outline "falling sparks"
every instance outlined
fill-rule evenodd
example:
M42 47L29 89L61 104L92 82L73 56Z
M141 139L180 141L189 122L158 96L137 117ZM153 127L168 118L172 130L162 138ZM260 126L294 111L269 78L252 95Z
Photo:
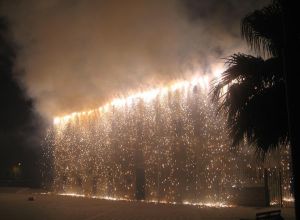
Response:
M217 207L228 207L234 195L234 189L249 185L257 185L262 184L263 177L262 166L251 160L254 152L250 149L244 149L234 152L230 149L225 124L224 118L216 113L216 107L208 97L210 77L206 76L193 78L189 81L185 80L163 87L136 93L127 97L117 98L96 109L80 112L76 112L60 117L54 117L53 126L49 131L46 140L52 146L51 151L54 158L54 177L53 188L62 195L118 200L132 201L136 198L137 178L138 172L142 170L144 177L145 202L152 202ZM286 170L289 165L284 159L281 164Z

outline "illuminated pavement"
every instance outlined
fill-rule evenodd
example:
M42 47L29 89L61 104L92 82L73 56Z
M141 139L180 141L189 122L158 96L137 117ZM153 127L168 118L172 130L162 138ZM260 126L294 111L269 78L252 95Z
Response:
M244 207L224 208L210 208L208 207L202 208L194 206L182 205L153 204L137 202L115 201L66 196L56 195L49 195L37 194L24 189L17 192L4 192L0 189L0 220L19 219L28 219L33 220L37 219L52 220L69 219L75 220L79 219L86 220L118 220L116 219L125 220L133 219L140 220L144 219L147 220L153 219L158 220L167 220L204 219L239 219L243 218L250 219L255 219L255 213L267 210L268 209ZM294 219L294 210L291 208L286 208L282 210L284 220ZM28 201L29 196L34 196L34 201Z

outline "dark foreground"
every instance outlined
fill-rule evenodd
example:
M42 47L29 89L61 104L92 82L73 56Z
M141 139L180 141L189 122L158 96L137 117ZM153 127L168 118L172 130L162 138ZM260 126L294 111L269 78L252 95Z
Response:
M182 205L153 204L138 202L134 202L114 201L95 199L72 197L68 196L52 195L39 194L38 192L27 189L21 189L15 190L2 188L0 191L0 220L14 220L18 219L23 220L70 220L136 220L148 220L152 219L159 220L190 220L195 219L199 220L214 219L255 219L255 213L277 208L264 208L242 207L220 208L198 207L194 206ZM282 214L285 220L295 219L293 208L282 208ZM29 196L34 196L34 201L28 201Z

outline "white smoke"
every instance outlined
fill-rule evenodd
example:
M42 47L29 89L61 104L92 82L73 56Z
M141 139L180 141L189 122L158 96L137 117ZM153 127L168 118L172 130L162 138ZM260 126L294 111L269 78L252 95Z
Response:
M222 58L236 51L243 51L246 45L241 41L239 33L239 23L241 17L262 3L254 0L245 2L229 0L225 4L220 1L166 0L64 0L31 0L21 1L2 1L1 14L7 15L12 24L12 28L16 41L20 46L17 69L18 77L25 87L29 96L36 100L36 106L38 111L48 118L58 115L97 107L113 97L136 90L144 89L177 79L187 78L194 74L209 74L218 62L223 62Z

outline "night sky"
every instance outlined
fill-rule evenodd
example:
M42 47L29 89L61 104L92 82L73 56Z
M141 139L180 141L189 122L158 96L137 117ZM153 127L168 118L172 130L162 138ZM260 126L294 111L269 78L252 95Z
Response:
M34 101L25 95L24 90L17 82L12 74L16 55L16 46L10 39L7 20L1 18L0 23L0 46L1 50L0 57L1 62L0 65L1 72L0 79L0 98L1 102L0 127L0 144L1 148L0 165L0 176L1 184L7 184L4 180L13 179L21 180L27 184L38 184L38 171L36 168L40 152L39 139L40 135L38 129L40 121L38 115L34 111Z
M237 51L248 52L245 44L240 37L240 17L270 2L254 0L248 1L229 0L223 1L169 0L163 1L132 0L124 1L120 0L106 1L52 0L46 1L30 0L26 1L6 0L0 2L0 101L1 105L0 112L0 183L5 184L7 179L18 179L34 185L40 183L39 163L42 152L41 146L46 124L51 123L54 116L99 106L111 98L138 90L148 89L154 85L167 83L173 80L187 78L194 74L209 74L216 68L222 66L223 58Z

